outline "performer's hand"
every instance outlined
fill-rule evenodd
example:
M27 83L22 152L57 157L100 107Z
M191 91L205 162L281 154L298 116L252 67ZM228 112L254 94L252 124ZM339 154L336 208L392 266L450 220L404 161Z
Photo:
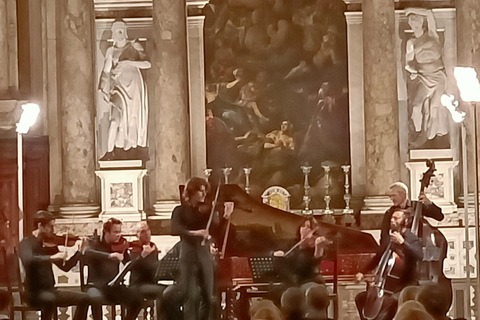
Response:
M359 272L356 274L356 281L359 282L363 281L364 279L365 278L363 273Z
M115 252L114 253L110 253L109 258L109 259L114 260L119 260L117 261L121 262L124 260L124 256L123 253L119 253Z
M419 195L419 196L418 200L423 203L427 204L431 204L432 203L424 193L425 192L421 192Z
M404 238L399 232L395 231L390 235L390 237L392 242L400 245L404 243Z
M143 245L143 248L141 254L142 258L144 258L154 251L155 247L155 245L152 246L148 245Z
M61 251L57 253L51 256L50 255L50 260L54 261L58 260L62 260L66 259L67 255L67 252L65 251Z
M278 251L275 251L273 255L276 257L283 257L285 255L284 251L280 250L276 250Z
M328 243L327 239L324 236L320 236L315 239L315 245L324 245Z
M228 220L233 212L234 208L234 202L225 202L224 205L224 213L223 217Z
M206 229L202 229L198 230L191 230L190 233L191 234L195 236L200 236L204 238L205 239L209 239L210 236L208 230Z

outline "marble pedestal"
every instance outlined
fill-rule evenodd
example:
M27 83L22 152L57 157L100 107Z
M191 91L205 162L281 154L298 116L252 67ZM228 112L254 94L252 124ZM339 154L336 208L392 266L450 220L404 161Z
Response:
M101 222L113 217L125 221L141 221L146 216L143 210L143 178L146 174L147 170L142 168L142 164L141 160L127 160L123 161L100 161L100 169L94 173L101 178L102 211L99 217Z
M410 172L410 193L412 200L419 196L420 188L420 182L423 172L427 171L426 159L431 159L435 161L435 171L429 186L424 191L428 198L441 208L444 214L449 214L457 212L457 206L454 201L454 183L453 170L458 165L458 161L452 161L452 151L448 149L443 150L437 149L431 150L412 150L410 153L410 158L412 161L405 164Z

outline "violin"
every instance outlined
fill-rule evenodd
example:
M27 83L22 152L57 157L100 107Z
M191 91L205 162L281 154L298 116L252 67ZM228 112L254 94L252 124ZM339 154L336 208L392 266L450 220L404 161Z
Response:
M113 253L113 252L120 253L125 253L126 249L127 251L130 245L129 241L127 241L127 239L122 236L123 237L120 237L119 241L115 243L111 243L110 246L110 252Z
M47 236L43 238L43 243L45 247L64 246L70 247L75 245L75 244L79 239L80 241L80 237L70 234L66 234L62 235L52 234L51 236Z

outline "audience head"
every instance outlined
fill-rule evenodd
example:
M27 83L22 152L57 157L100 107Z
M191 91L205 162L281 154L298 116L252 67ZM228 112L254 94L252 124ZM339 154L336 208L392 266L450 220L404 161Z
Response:
M413 300L409 300L411 301L407 301L400 306L393 320L434 320L428 313L425 309L423 305L417 301Z
M10 305L12 301L12 297L10 293L8 291L2 290L0 288L0 312L8 310L8 308Z
M404 303L411 300L415 300L417 294L419 290L419 286L408 286L404 288L400 293L398 301L398 307L399 307Z
M450 308L451 301L448 292L443 287L438 284L434 283L426 283L421 285L418 292L416 296L416 300L422 304L425 308L428 313L435 319L444 319L447 313Z
M305 293L307 305L317 310L326 310L330 303L329 298L329 294L327 289L324 285L316 284L312 286L305 292Z
M253 320L282 320L283 318L282 314L278 307L270 300L263 299L258 301L253 302L250 308L250 318Z
M305 309L305 294L303 290L297 287L290 287L282 294L281 301L281 306L283 313L286 317L286 319L297 319L303 316Z
M112 243L116 243L120 240L122 231L121 229L122 225L122 222L118 219L114 218L110 218L104 223L103 228L103 237L106 242L110 244Z

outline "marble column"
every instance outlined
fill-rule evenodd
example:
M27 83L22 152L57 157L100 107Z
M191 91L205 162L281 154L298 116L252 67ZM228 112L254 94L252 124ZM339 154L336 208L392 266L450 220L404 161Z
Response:
M92 214L98 211L95 183L95 143L94 139L95 129L94 124L95 106L94 95L95 89L93 51L94 40L93 33L94 13L92 0L63 0L58 3L59 16L58 20L59 36L60 97L61 122L62 128L63 194L63 205L60 209L61 214L74 213Z
M399 146L399 140L396 57L394 36L395 28L395 21L394 0L369 0L362 3L363 20L364 93L365 129L366 159L366 196L384 195L390 184L400 179Z
M351 164L351 188L353 197L362 200L365 195L366 190L365 143L364 95L363 82L363 45L362 12L346 12L348 56L349 102L349 115L350 119L358 119L354 121L350 121L350 149L351 159L355 159Z
M154 120L156 124L156 136L155 140L156 152L156 166L155 173L156 195L155 212L160 215L169 215L173 206L180 200L178 185L183 184L190 176L188 93L187 62L187 55L186 6L185 1L153 0L153 29L154 51L152 70L154 77L153 87L154 93Z
M190 155L191 167L191 172L192 176L198 176L203 177L205 169L207 165L206 160L206 140L205 117L205 88L204 43L204 24L205 16L201 15L192 15L197 12L194 10L189 10L189 15L187 18L188 57L188 67L189 95L190 131L191 151ZM188 8L192 7L187 3Z
M470 67L476 68L477 74L480 74L480 18L480 2L477 0L456 0L456 19L457 39L457 66ZM468 172L473 172L474 164L473 152L477 149L473 147L473 140L474 126L473 122L474 112L472 105L468 103L461 103L461 108L465 110L467 114L465 121L467 137L466 142L467 146ZM469 191L473 192L475 179L468 179ZM480 119L477 118L477 124L480 124Z

